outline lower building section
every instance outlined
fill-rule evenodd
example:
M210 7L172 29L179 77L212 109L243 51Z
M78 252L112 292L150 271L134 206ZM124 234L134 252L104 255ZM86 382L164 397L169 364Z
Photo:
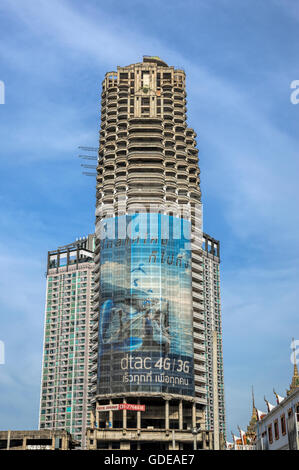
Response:
M139 431L129 430L125 432L121 430L95 430L87 430L87 445L89 450L137 450L148 451L187 450L213 450L213 433L210 431L203 431L194 435L190 431L168 430L147 430L143 429Z
M75 441L70 433L64 430L32 430L12 431L0 431L0 450L71 450L79 446L79 441Z
M98 397L95 410L91 417L91 426L87 431L87 449L93 450L108 449L133 450L181 450L214 449L214 437L212 431L207 431L204 426L205 416L203 405L196 403L194 398L171 395L158 396L152 395L121 394ZM223 439L221 435L216 441L220 441L223 447Z

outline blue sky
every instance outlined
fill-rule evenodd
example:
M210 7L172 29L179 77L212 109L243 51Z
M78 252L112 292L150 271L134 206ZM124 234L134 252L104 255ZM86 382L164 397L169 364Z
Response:
M100 110L100 87L105 72L142 60L142 55L158 55L170 64L184 68L187 74L188 121L198 134L204 213L204 230L221 241L221 273L225 388L228 432L247 425L251 411L251 384L255 389L257 406L264 410L263 394L273 403L273 385L282 396L291 379L290 344L292 337L298 338L299 229L298 192L299 106L290 103L291 81L298 79L299 5L297 0L242 1L238 0L175 0L128 1L2 0L0 6L0 80L5 81L6 103L0 106L0 153L1 157L0 216L1 229L0 238L0 338L6 345L6 364L0 366L0 429L28 429L37 427L38 416L47 251L93 231L95 196L93 179L82 176L77 146L82 145L97 145Z

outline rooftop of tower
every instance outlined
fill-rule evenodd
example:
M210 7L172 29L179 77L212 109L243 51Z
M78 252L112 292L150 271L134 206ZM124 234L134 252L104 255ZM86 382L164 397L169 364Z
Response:
M160 58L161 57L155 56L150 56L144 55L143 58L143 62L146 63L155 63L159 66L169 67L167 66L169 65Z

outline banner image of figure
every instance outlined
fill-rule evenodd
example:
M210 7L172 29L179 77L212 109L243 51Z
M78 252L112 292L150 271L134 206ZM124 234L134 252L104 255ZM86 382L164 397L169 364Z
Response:
M98 393L113 393L135 391L167 392L194 396L193 371L193 331L191 278L190 221L157 213L154 222L151 214L136 214L117 217L110 220L116 225L113 239L108 237L101 240L100 261L100 293L98 383ZM119 234L126 226L126 237L119 238ZM107 218L102 223L107 227Z

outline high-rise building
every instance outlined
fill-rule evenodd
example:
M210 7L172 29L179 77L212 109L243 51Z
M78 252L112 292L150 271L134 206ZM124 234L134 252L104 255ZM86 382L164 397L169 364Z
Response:
M202 251L204 268L203 275L204 303L204 342L206 357L206 366L207 394L207 401L205 411L205 422L208 429L215 430L225 436L226 432L225 421L224 387L223 366L222 335L221 312L220 285L220 243L205 233L203 235L203 247ZM197 347L196 338L197 336L196 325L194 322L194 342L195 354Z
M158 57L145 56L143 62L117 68L116 72L107 73L103 82L99 157L97 171L97 211L96 216L94 321L92 339L93 361L91 379L95 414L88 432L88 448L145 449L149 447L173 449L220 447L225 430L225 421L219 274L219 243L210 236L203 234L198 157L194 130L187 126L185 76L184 71L170 67Z
M40 405L40 429L63 429L68 431L85 447L86 428L89 424L89 416L91 392L90 376L91 372L91 349L90 336L93 324L92 315L92 310L94 255L94 234L52 251L48 252L47 273L47 287L44 332L44 343Z

